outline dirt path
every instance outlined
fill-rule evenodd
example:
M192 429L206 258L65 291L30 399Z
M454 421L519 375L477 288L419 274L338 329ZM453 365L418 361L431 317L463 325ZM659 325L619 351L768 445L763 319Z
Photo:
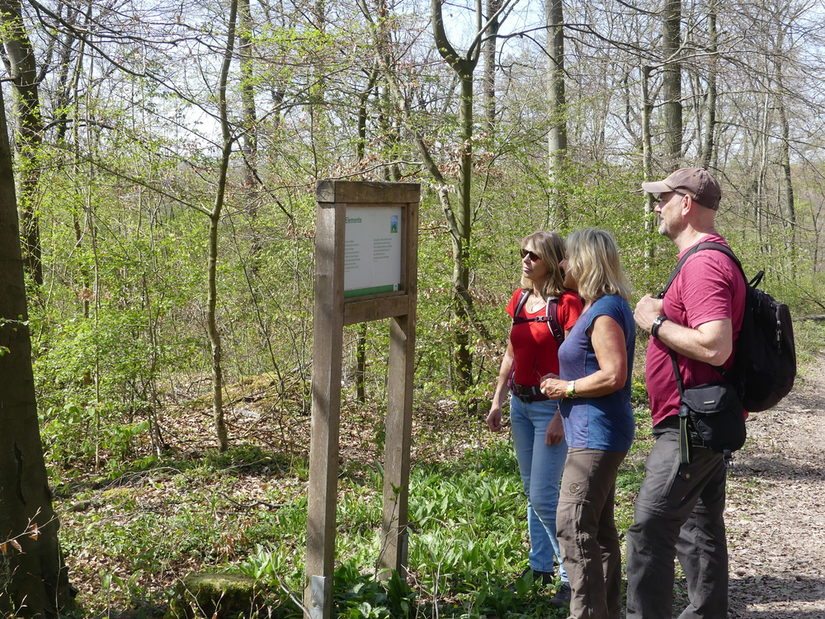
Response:
M753 619L825 619L825 450L825 356L799 380L792 394L774 410L753 415L748 424L749 444L737 455L734 469L729 476L728 505L726 512L730 553L730 617Z

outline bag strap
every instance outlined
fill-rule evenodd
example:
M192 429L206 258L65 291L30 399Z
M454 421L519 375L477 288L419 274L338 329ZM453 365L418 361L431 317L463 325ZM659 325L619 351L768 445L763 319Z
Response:
M684 403L684 387L675 352L670 348L668 349L671 360L680 398L679 421L679 443L680 463L685 465L690 463L691 459L691 443L688 425L689 419L689 415L687 407Z
M698 243L692 247L684 254L675 267L661 292L659 293L658 298L663 298L665 294L675 279L688 258L698 251L709 249L719 251L731 258L741 272L746 284L751 285L748 281L742 266L734 252L727 246L717 242L709 241ZM760 274L753 280L757 283L762 279Z
M742 266L736 255L730 247L714 241L707 241L698 243L689 249L678 262L661 292L656 297L663 300L665 294L675 279L688 258L697 252L706 249L716 250L728 256L736 265L741 273L746 285L752 287L758 284L761 280L764 272L758 273L751 282L749 282ZM727 378L727 371L721 366L711 365L723 378ZM677 367L674 362L674 367Z
M679 416L679 445L680 463L687 466L691 461L691 442L689 430L689 415L687 407L683 404L684 396L684 384L678 365L676 354L672 349L668 349L678 389L680 402ZM719 243L711 242L702 242L695 245L686 252L678 262L661 292L659 293L658 298L663 298L688 258L698 251L705 249L713 249L723 252L734 260L741 270L741 266L737 258L729 248Z
M521 312L525 304L531 293L531 291L526 289L522 289L521 294L516 306L514 313L513 319L513 323L516 324L516 320Z
M545 316L540 316L528 318L519 316L531 292L525 289L522 292L516 307L512 323L513 325L520 324L527 322L546 322L551 333L559 345L564 341L564 333L558 320L558 297L552 296L548 296L545 308Z
M734 262L742 275L746 285L753 287L761 281L764 272L759 272L753 281L749 282L740 261L730 247L717 242L708 241L698 243L689 249L678 262L662 291L658 294L658 298L662 299L677 276L687 259L699 250L710 249L722 252ZM680 397L679 424L679 447L681 464L689 464L691 460L691 443L688 425L689 417L687 406L683 403L684 395L684 383L678 365L676 354L672 349L668 348ZM720 366L711 366L725 378L726 371ZM724 450L726 464L730 462L731 454L729 450Z

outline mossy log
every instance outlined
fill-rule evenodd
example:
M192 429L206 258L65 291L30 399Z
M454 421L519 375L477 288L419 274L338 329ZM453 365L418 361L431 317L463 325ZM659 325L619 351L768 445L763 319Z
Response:
M195 617L203 617L223 619L230 619L253 617L258 606L258 594L255 590L255 581L248 577L239 575L211 573L198 573L187 576L176 585L174 596L170 603L170 608L164 619L189 619Z

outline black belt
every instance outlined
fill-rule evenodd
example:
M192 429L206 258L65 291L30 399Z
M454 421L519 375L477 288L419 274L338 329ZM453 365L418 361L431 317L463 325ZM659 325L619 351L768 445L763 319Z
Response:
M526 386L525 385L513 384L512 391L515 396L525 402L530 402L548 400L549 398L543 393L538 385Z

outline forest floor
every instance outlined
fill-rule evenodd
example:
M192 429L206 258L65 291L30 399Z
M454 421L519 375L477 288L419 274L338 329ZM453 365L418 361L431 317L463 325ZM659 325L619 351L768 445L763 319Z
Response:
M729 476L726 517L730 556L730 617L753 619L825 619L825 473L825 357L821 357L798 380L793 392L776 408L767 412L753 414L747 424L749 443L735 458L735 465Z
M735 465L729 474L726 517L730 554L730 617L737 619L825 619L825 460L825 355L821 355L798 379L795 389L775 410L752 415L748 422L749 444L735 456ZM304 481L273 475L268 469L233 480L231 489L215 486L211 476L204 474L202 488L197 478L188 477L186 484L175 483L167 468L159 467L82 494L76 492L60 493L57 507L67 532L99 527L102 521L127 524L157 511L162 518L176 515L194 492L212 492L215 496L231 492L232 505L267 500L264 487L274 484L295 496L303 492ZM483 431L480 420L473 419L445 428L451 405L444 400L416 411L412 457L418 462L459 460L464 452L507 439L506 433L496 435ZM124 556L113 552L105 559L100 544L113 545L95 538L94 548L77 543L68 558L71 580L86 600L100 596L101 574L113 574L122 583L143 584L143 593L154 595L174 584L178 577L200 566L195 556L169 569L143 576L133 583ZM234 441L245 440L273 450L287 448L303 452L309 444L309 415L272 419L264 414L266 398L249 395L254 388L239 385L229 422ZM341 463L376 461L375 436L381 418L359 418L349 412L342 414ZM208 406L184 419L181 411L166 411L173 419L164 420L167 440L182 452L198 453L210 440L211 428ZM131 604L118 604L104 613L94 612L90 616L127 618L155 616L145 608L147 602L162 612L163 600L143 600L143 611L128 610ZM646 446L634 458L644 458ZM226 559L232 554L218 553Z

